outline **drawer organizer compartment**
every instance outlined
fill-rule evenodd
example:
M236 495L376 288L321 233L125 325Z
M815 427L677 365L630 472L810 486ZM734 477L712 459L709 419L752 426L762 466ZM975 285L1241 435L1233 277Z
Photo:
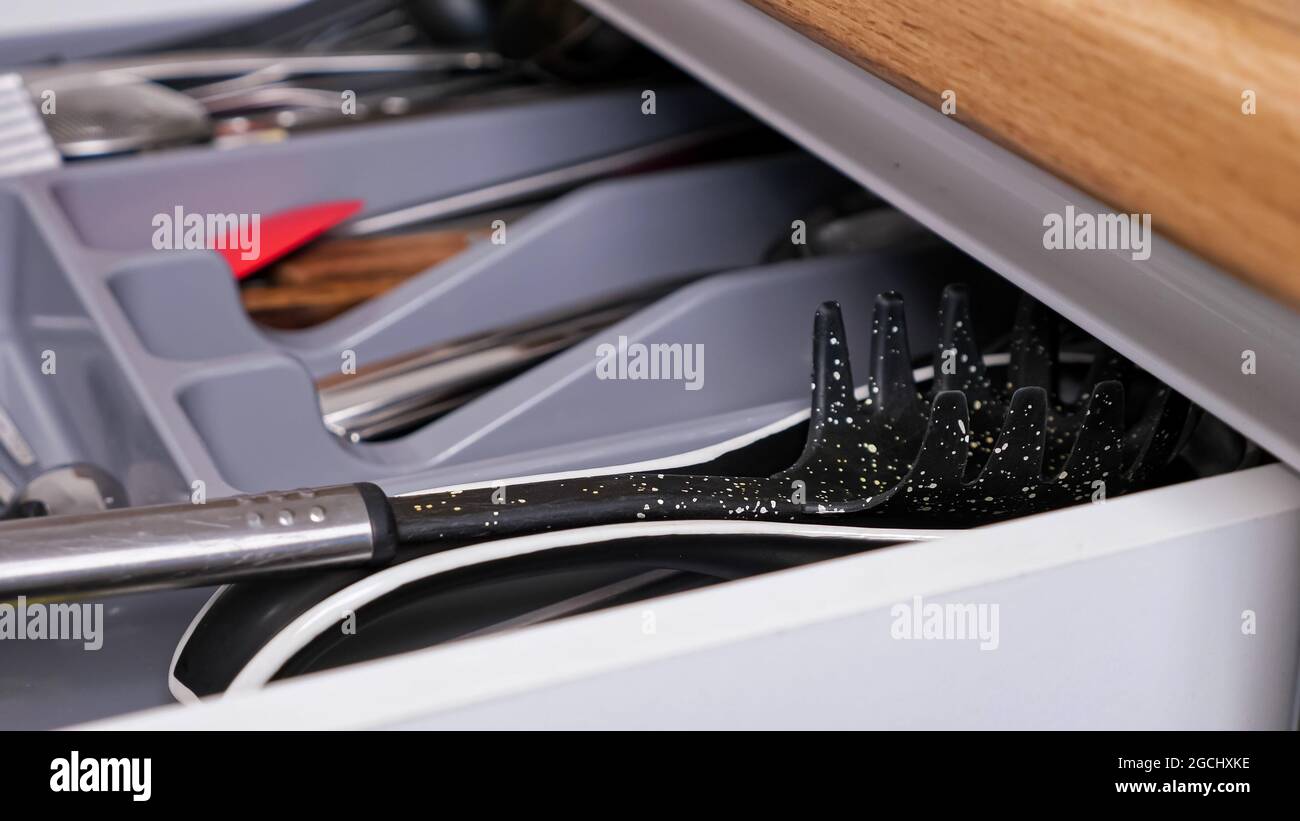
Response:
M12 491L30 469L83 461L103 465L118 476L138 505L170 500L182 482L159 431L146 417L144 400L135 391L102 326L97 323L54 245L15 191L0 191L0 323L1 360L0 405L7 418L6 427L18 431L15 445L11 439L0 456L0 485Z
M210 251L153 251L155 214L275 212L327 200L362 198L366 217L705 130L753 127L742 114L701 87L662 88L655 117L640 113L640 89L616 89L316 135L226 153L198 148L62 168L0 186L0 403L37 456L35 465L2 463L14 487L51 464L92 462L117 479L130 506L190 500L198 482L211 502L227 496L362 481L376 482L407 515L434 488L440 505L510 487L574 481L577 493L607 474L768 476L789 465L806 435L809 369L838 380L837 352L818 360L808 332L824 301L841 303L848 336L822 323L822 345L840 345L857 366L857 407L906 368L926 393L933 380L971 394L970 416L931 417L930 426L973 424L983 395L942 365L945 350L984 360L995 382L1037 361L1016 343L1017 289L975 261L909 227L820 255L790 245L797 221L813 226L853 185L802 151L762 152L600 179L507 219L505 244L482 243L309 330L279 331L252 322L224 260ZM670 724L756 720L753 710L720 706L713 691L691 711L665 709L632 683L634 665L660 676L705 682L709 646L766 676L765 698L825 684L775 673L744 654L780 644L787 628L834 649L903 594L982 596L985 588L1059 574L1158 546L1161 570L1176 577L1179 541L1196 542L1189 579L1226 560L1202 539L1252 537L1274 583L1300 574L1285 545L1300 532L1295 478L1277 464L1235 471L1265 460L1223 426L1185 424L1165 436L1200 449L1174 472L1126 497L981 527L917 514L810 524L807 509L766 531L746 516L707 518L676 531L601 520L574 532L540 532L412 558L384 570L327 570L289 580L123 596L109 600L106 642L93 654L60 642L6 642L0 725L61 726L228 691L227 701L138 719L142 722L447 726L547 722L583 724L582 700L605 703L626 724L641 710ZM665 290L613 323L493 386L433 421L370 441L339 436L323 421L318 389L350 362L364 369L416 349L453 343L655 286ZM1064 322L1062 398L1043 440L1065 458L1097 380L1086 376L1109 352ZM662 343L706 350L699 391L680 380L604 378L601 352ZM1296 648L1295 631L1270 634L1237 659L1276 689ZM1242 605L1283 621L1296 615L1253 565L1232 590L1261 597ZM880 686L880 698L904 698L920 670L972 662L960 647L951 656L903 659L897 686ZM1170 522L1167 540L1144 525L1112 552L1105 542L1123 515ZM970 444L983 463L1043 432L1033 428ZM327 634L350 611L369 621L371 643L332 641ZM1097 454L1146 445L1139 413L1130 408L1127 439L1095 439ZM957 500L996 521L1001 497L1034 498L1030 487ZM332 680L385 695L371 709L327 691ZM554 554L574 566L532 582L513 577ZM958 317L955 282L969 284L979 337ZM1197 509L1184 529L1168 520L1177 506L1225 497L1222 510ZM981 667L993 681L1027 666L1019 632L1008 668ZM910 308L906 328L877 299L895 291ZM1231 724L1234 700L1220 693L1206 723ZM1059 538L1062 555L1035 561L1024 546ZM902 651L871 633L865 652L896 659ZM812 413L813 426L855 425L842 412ZM1276 698L1248 720L1275 724L1284 710ZM978 555L1002 534L1007 541L985 574ZM480 564L510 560L501 576L473 577ZM483 637L473 624L494 621L519 629ZM837 571L866 585L860 597L833 581ZM744 630L713 603L725 601L751 622ZM933 450L940 439L921 431L910 442ZM846 505L874 503L875 491L854 493ZM755 558L722 570L738 547ZM621 679L619 698L591 681ZM1137 709L1110 713L1116 724L1137 720ZM889 448L879 437L841 445ZM942 304L947 320L923 319ZM583 564L603 550L610 564ZM39 369L49 351L58 369Z
M62 347L64 368L128 374L94 397L96 419L127 418L145 429L121 446L149 448L139 469L125 451L95 461L66 442L48 461L92 460L123 480L132 503L189 497L194 480L202 480L212 496L318 483L348 476L403 481L416 488L441 449L435 425L406 442L356 446L338 441L320 426L312 381L339 371L344 351L361 366L421 345L436 344L557 308L663 280L758 262L792 216L842 182L807 158L761 159L614 181L563 196L510 226L506 245L482 244L323 326L289 334L250 324L223 260L207 251L155 251L148 247L154 214L271 212L322 197L359 196L373 214L485 185L738 120L733 110L696 88L663 93L656 117L641 115L634 91L610 92L299 139L296 143L221 153L199 148L70 168L11 184L6 207L15 237L11 287L28 298L83 306L80 327L106 366L89 361L70 343ZM55 328L74 325L64 318L32 324L24 355ZM643 219L635 203L685 202L684 206L654 209ZM54 377L45 387L66 391L73 379ZM25 431L38 414L13 410ZM84 396L63 406L87 407ZM408 170L396 185L394 168ZM34 315L44 305L21 306ZM6 401L19 407L21 392Z
M153 157L129 157L69 167L46 184L84 247L117 251L151 251L152 217L180 206L191 213L268 213L314 202L357 197L365 199L368 213L377 214L619 152L677 135L737 123L744 115L698 87L663 88L654 117L641 114L639 90L630 88L574 94L433 117L312 135L276 144L220 152L204 147L178 149ZM582 127L593 120L603 123L599 130Z

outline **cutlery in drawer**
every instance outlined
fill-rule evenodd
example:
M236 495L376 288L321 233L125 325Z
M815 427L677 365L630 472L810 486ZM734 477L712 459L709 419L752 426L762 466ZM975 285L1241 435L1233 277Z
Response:
M764 476L751 468L770 459L773 442L761 440L726 455L726 473L705 465L679 472L605 473L388 498L376 485L360 484L219 500L202 505L162 506L0 525L0 594L134 589L205 584L309 567L386 563L405 550L438 550L482 540L599 525L707 520L878 526L963 527L1122 493L1153 482L1183 446L1196 416L1189 402L1102 349L1094 356L1075 402L1058 396L1056 319L1037 303L1023 296L1012 333L1004 380L995 381L976 342L966 287L949 285L941 299L939 343L926 392L918 390L901 297L891 292L878 295L872 321L872 354L866 385L856 391L847 352L846 331L837 303L823 303L815 318L811 412L801 455L783 470ZM1154 383L1144 412L1128 425L1124 409L1126 383L1138 384Z

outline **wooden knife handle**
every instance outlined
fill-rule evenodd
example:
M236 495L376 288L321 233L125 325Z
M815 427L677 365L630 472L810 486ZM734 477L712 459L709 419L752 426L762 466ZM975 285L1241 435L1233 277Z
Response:
M274 282L299 285L334 279L394 274L413 275L449 259L467 248L477 233L470 231L439 231L383 237L323 240L273 267L271 278Z

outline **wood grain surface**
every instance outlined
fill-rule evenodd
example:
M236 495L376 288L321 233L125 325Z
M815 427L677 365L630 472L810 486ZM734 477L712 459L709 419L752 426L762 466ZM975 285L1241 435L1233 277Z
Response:
M383 294L414 276L459 254L474 241L487 238L486 230L451 229L398 235L318 240L271 266L264 276L244 281L241 292L244 308L256 322L265 326L284 329L299 329L322 323L367 300Z
M956 92L954 117L1122 212L1152 214L1153 229L1300 310L1300 0L782 0L747 1L939 110L945 90ZM1243 112L1245 91L1254 91L1255 114Z

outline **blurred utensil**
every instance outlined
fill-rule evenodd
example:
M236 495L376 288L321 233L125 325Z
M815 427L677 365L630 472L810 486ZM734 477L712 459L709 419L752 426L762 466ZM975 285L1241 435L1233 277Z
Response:
M415 274L450 258L468 247L473 240L487 236L487 230L466 230L428 231L387 236L335 239L325 239L275 266L272 275L276 282L287 284L309 284L329 280L389 274Z
M51 468L37 469L37 453L4 407L0 405L0 446L16 468L15 476L27 475L27 481L20 486L0 473L0 519L96 512L126 505L126 494L121 484L109 473L96 465L85 463L72 463Z
M344 239L323 239L273 265L267 272L267 282L250 283L241 290L242 301L250 316L260 324L281 329L299 329L323 322L364 301L375 297L463 251L476 239L487 235L486 231L466 228L419 232L411 234Z
M418 44L420 40L420 27L404 8L404 0L313 0L276 14L261 16L252 22L244 23L174 43L173 48L205 49L236 48L277 48L294 51L351 48L395 48Z
M755 129L754 123L745 121L674 136L645 145L527 176L400 208L381 214L364 217L340 226L333 233L340 236L364 236L401 228L415 224L459 216L490 208L561 193L602 178L626 174L665 163L679 156Z
M527 65L534 74L576 82L625 78L652 65L662 66L645 47L572 0L401 0L385 19L408 36L413 28L427 41L438 47L488 47Z
M668 285L659 285L598 303L483 334L438 345L370 365L351 375L336 375L318 382L320 404L326 428L352 441L364 441L410 429L460 406L485 388L519 372L617 322L671 291L679 282Z
M274 213L259 219L257 247L252 256L248 256L251 249L244 249L240 235L242 228L236 226L226 240L225 247L218 250L230 267L236 279L242 279L325 233L360 210L364 203L360 200L343 200L316 204Z
M96 513L127 506L127 495L120 482L105 470L91 463L72 463L40 471L8 499L8 507L0 510L0 519L25 518Z
M295 53L275 50L176 52L70 63L54 67L24 70L21 75L29 88L41 87L56 90L97 85L107 77L118 83L127 80L161 82L255 75L255 85L304 75L434 72L493 70L501 68L507 63L499 54L485 51L428 51L420 50L376 52Z
M346 114L341 103L340 92L305 88L259 88L207 98L205 105L227 111L241 111L253 108L271 109L263 113L254 112L237 114L217 121L213 126L218 146L228 146L239 141L248 134L275 130L298 131L390 117L400 117L429 110L431 106L446 100L509 85L517 80L518 75L506 72L461 76L422 84L382 90L356 97Z
M612 175L624 175L712 159L714 155L741 156L755 149L754 141L737 142L728 138L756 133L753 123L745 121L663 139L647 145L544 172L345 223L318 242L278 264L269 273L269 282L250 285L243 293L245 307L257 322L276 328L295 329L325 321L363 301L380 294L464 250L472 240L486 235L486 216L506 215L506 208L529 210L548 197ZM383 235L387 232L427 221L446 228L403 235Z
M81 87L71 87L57 91L55 112L46 116L43 124L61 155L66 158L96 157L176 146L202 141L208 138L212 129L209 117L201 104L182 93L161 84L130 81L115 85L104 83Z
M47 116L24 119L24 136L38 138L45 129L62 157L89 158L203 142L215 135L221 148L280 139L294 131L419 112L451 99L531 77L535 79L610 80L616 68L639 64L646 53L640 46L570 1L534 0L524 3L488 1L427 0L397 4L367 4L365 9L337 9L291 27L289 40L314 49L409 43L420 27L470 21L487 35L479 49L455 50L295 52L282 49L208 49L86 61L23 71L21 83L32 97L54 91L57 103ZM280 87L292 77L393 73L442 75L440 80L371 91L358 97L346 113L336 90ZM208 81L180 90L164 84ZM438 31L423 31L425 41L437 42ZM15 174L28 167L27 148ZM214 122L213 115L233 112L237 115ZM5 170L5 149L0 149L0 174ZM511 57L489 49L498 43ZM270 112L242 114L248 108ZM348 36L347 27L361 27ZM470 71L474 76L449 76Z
M369 276L299 285L252 286L241 290L241 299L244 307L252 319L264 326L286 330L296 330L321 323L365 301L378 296L409 279L410 275L374 274Z
M509 49L509 57L528 62L536 73L570 80L613 79L642 69L653 61L647 49L570 0L317 0L311 4L180 44L192 48L247 48L251 43L261 47L299 50L389 48L423 45L446 48L472 48Z
M22 73L23 89L34 98L53 91L53 109L35 123L49 135L62 157L94 157L175 146L207 140L214 131L212 113L202 99L165 85L162 81L243 75L234 79L199 87L198 92L211 97L217 110L226 110L237 91L251 96L256 88L303 74L409 73L495 70L505 64L497 55L484 52L411 52L299 55L271 52L196 52L81 63ZM465 89L433 83L419 90L427 95L459 93ZM346 120L341 99L336 93L330 122Z

